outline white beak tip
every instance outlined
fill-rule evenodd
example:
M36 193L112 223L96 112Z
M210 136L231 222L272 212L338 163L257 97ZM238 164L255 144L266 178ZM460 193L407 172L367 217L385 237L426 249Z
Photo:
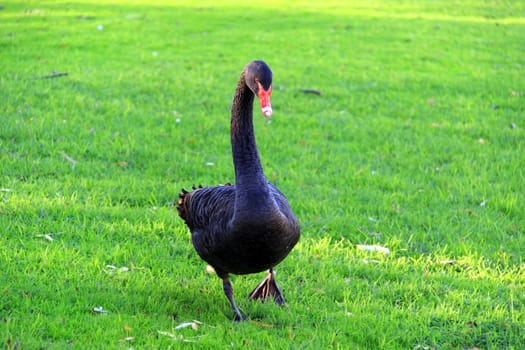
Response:
M265 117L270 117L272 114L272 108L269 106L267 106L262 108L262 112Z

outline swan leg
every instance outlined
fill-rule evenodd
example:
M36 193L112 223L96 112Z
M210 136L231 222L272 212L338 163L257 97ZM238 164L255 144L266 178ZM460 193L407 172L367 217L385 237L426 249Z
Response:
M284 296L275 279L275 274L271 268L266 278L251 292L249 296L249 300L259 299L265 301L270 297L273 297L276 304L281 305L285 304L285 300Z
M241 313L236 304L234 300L233 293L233 288L228 276L222 277L223 281L223 288L224 292L232 307L236 315L235 316L234 321L237 322L243 321L246 319L245 318Z

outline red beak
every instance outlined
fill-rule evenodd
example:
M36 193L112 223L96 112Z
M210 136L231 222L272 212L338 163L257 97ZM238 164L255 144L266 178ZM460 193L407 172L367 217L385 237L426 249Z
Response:
M263 87L260 82L257 82L259 90L258 95L260 102L262 113L265 117L270 117L272 114L272 109L270 100L270 96L272 91L271 86L266 91Z

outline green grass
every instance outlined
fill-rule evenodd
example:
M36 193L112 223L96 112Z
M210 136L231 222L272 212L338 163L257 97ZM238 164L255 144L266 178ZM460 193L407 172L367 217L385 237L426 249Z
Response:
M119 349L215 348L294 349L522 349L525 336L525 148L525 3L518 1L347 1L247 2L187 1L114 1L68 2L6 1L0 11L0 345L8 349L110 348ZM261 115L255 120L258 145L268 178L287 194L304 230L301 241L276 272L288 302L287 307L250 302L245 297L264 275L233 277L238 304L250 321L236 325L217 276L209 275L191 245L189 234L172 205L180 188L197 184L212 185L233 180L228 130L231 99L241 68L254 57L267 61L274 71L273 120L268 124ZM357 243L389 247L390 254L358 250ZM191 320L202 322L197 329L175 327ZM318 89L322 96L300 93L305 88ZM55 72L68 73L63 77L39 79ZM106 313L92 311L100 305Z

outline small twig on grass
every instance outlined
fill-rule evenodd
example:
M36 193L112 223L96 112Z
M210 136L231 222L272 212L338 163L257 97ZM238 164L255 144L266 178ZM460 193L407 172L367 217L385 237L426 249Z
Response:
M53 233L49 233L45 234L43 233L34 235L36 236L34 237L41 238L42 238L50 242L53 242L54 240L53 235L61 235L64 233L60 232L57 232Z
M77 161L76 160L72 158L63 151L60 151L60 154L69 162L73 165L73 166L77 164Z
M54 72L51 74L39 77L36 77L31 80L39 80L57 78L67 76L68 76L68 73L66 72Z
M307 94L314 94L320 96L322 95L320 91L315 89L300 89L299 91L304 93Z
M43 238L50 242L53 242L54 241L53 237L49 234L36 234L35 236L39 238Z

